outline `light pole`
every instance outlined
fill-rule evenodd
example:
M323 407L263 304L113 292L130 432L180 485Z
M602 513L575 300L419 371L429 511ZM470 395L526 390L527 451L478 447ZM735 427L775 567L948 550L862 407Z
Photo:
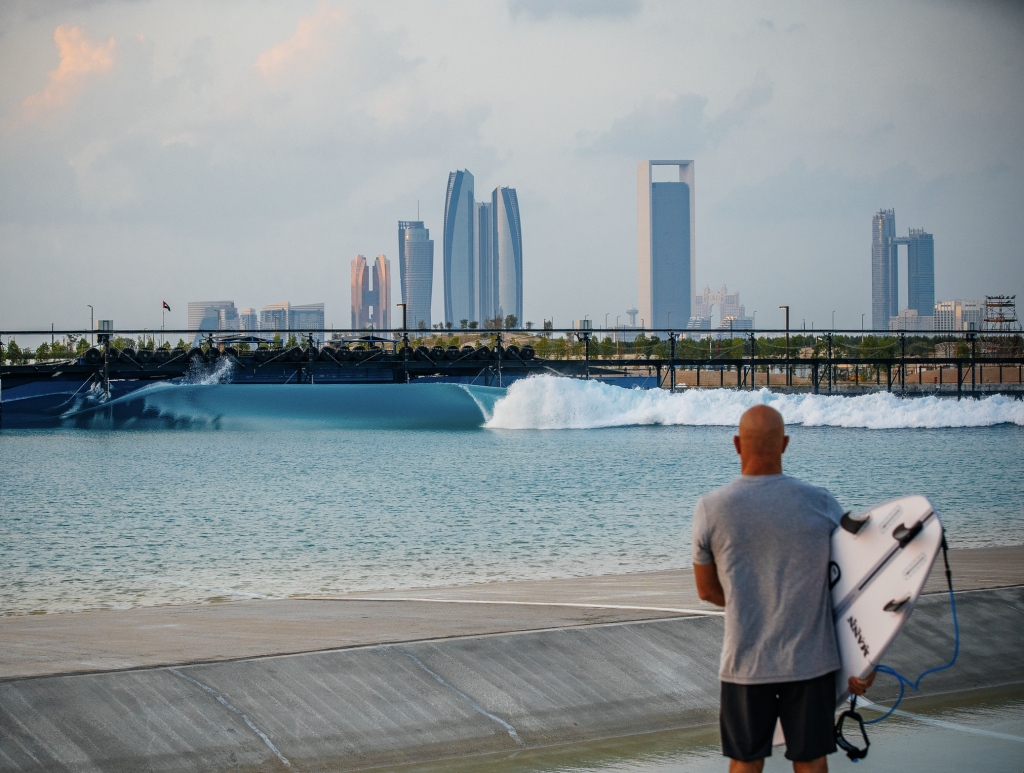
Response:
M605 318L605 327L604 325L605 331L607 331L608 323L608 317L610 313L606 313Z
M834 321L835 310L833 310L832 313L832 329L834 332L835 328L835 319Z
M756 310L754 310L752 314L752 322L753 330L757 331L756 330Z
M862 313L862 333L864 330L864 319L865 315L866 314Z
M671 312L669 310L667 317L667 326L671 331L671 324L670 320L671 316Z
M789 363L790 352L789 331L789 318L790 308L787 304L786 306L780 306L779 309L785 309L786 346L786 358L787 362L786 369L786 385L791 387L791 373Z
M90 331L94 331L94 310L92 305L88 304L87 305L90 309ZM90 346L94 345L94 336L92 332L90 332Z

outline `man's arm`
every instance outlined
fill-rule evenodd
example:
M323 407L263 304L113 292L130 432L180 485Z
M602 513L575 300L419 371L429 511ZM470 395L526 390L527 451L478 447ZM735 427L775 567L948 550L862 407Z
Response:
M724 607L725 605L724 590L718 577L716 564L712 562L707 564L694 564L694 572L699 599Z

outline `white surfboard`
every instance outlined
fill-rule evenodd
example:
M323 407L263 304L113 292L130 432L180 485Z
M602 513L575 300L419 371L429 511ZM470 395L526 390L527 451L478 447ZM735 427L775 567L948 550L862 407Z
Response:
M849 676L865 678L879 663L900 630L913 611L942 543L942 526L929 500L922 496L907 496L884 503L857 515L846 514L831 538L830 584L837 638L841 655L842 669L837 684L837 706L850 697L846 687Z

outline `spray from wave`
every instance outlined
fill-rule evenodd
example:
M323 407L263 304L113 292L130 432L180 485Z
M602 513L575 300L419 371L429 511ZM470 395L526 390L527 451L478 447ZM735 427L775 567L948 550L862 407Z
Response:
M851 397L804 394L794 395L773 393L765 389L751 392L723 389L689 390L673 393L662 390L629 390L600 383L545 375L518 381L508 388L506 396L497 401L485 427L497 429L581 429L641 425L736 425L742 413L755 404L770 404L781 412L787 423L808 426L830 426L878 429L993 426L1006 423L1024 426L1024 401L997 395L980 399L956 400L936 397L900 398L889 393L876 393Z
M201 363L198 359L193 359L185 375L179 382L180 384L196 386L206 386L230 383L235 366L235 360L229 357L221 357L212 366Z

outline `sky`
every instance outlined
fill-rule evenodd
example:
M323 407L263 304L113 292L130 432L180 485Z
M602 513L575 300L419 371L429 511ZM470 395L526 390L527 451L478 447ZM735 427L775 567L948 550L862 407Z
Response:
M1024 293L1024 4L1005 2L657 2L653 0L511 0L330 2L9 0L0 7L0 329L88 328L90 309L119 328L159 327L162 301L170 304L166 327L185 327L187 301L231 299L237 307L325 302L327 325L350 326L350 260L384 253L392 260L393 300L398 301L397 221L421 215L435 242L434 319L443 319L442 258L444 201L449 171L469 168L481 200L498 184L517 188L522 223L525 320L567 326L576 318L622 323L637 300L636 163L653 157L695 160L696 285L735 290L759 327L782 327L781 305L790 304L792 326L860 328L862 313L870 325L871 213L894 207L898 235L913 226L934 233L937 300Z

